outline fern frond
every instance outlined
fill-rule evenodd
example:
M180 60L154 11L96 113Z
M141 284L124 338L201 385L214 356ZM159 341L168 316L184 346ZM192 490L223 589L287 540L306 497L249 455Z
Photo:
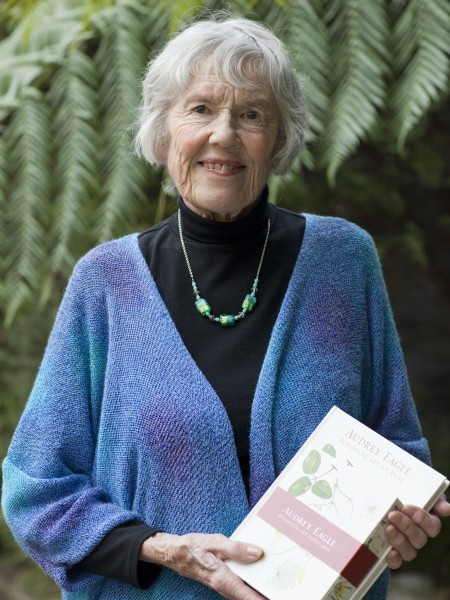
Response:
M393 48L397 80L393 88L392 105L394 116L393 122L399 151L403 151L406 138L412 129L427 111L432 103L450 90L449 76L450 72L450 4L444 0L410 0L398 18L393 31Z
M323 138L321 162L327 167L327 175L331 184L334 182L336 171L345 159L367 135L376 122L379 110L385 106L386 92L385 77L388 70L388 58L387 49L388 25L385 2L381 0L372 0L368 3L357 0L332 0L329 11L325 18L329 25L333 50L331 64L331 85L330 106Z
M297 71L303 76L305 93L309 114L309 124L313 140L322 136L326 116L328 112L331 92L330 87L331 72L330 65L331 61L330 34L320 13L320 6L316 0L306 0L302 2L293 2L288 14L289 24L285 40L290 48ZM303 158L311 164L311 155L307 152Z
M5 140L10 156L10 163L12 172L11 189L6 214L6 223L9 231L13 233L8 256L6 256L4 289L5 299L8 305L6 316L7 325L11 322L15 314L40 288L40 283L48 267L48 228L51 211L50 203L51 185L51 137L52 125L50 111L41 94L37 92L32 96L26 97L14 114L14 119L5 133Z
M2 66L0 77L0 118L4 118L19 104L22 93L26 95L28 87L36 87L49 80L55 71L62 63L69 48L79 46L90 34L84 30L81 20L82 9L68 0L50 0L46 2L37 2L32 10L28 10L27 16L8 37L0 43L0 62Z
M133 215L145 205L146 201L144 190L149 168L132 156L130 128L135 120L139 94L139 79L147 60L147 50L142 41L147 33L148 21L142 19L142 15L132 9L132 2L102 13L102 21L96 21L101 28L101 43L95 58L101 80L99 89L102 120L101 126L102 136L102 171L104 179L100 202L96 215L95 232L97 241L103 241L122 234L128 230L133 220Z
M67 58L62 69L58 71L52 81L49 96L54 115L56 163L55 173L56 189L53 220L50 233L52 252L52 269L55 273L61 270L66 273L71 268L78 257L89 249L93 241L90 237L91 225L90 220L92 209L101 186L99 161L100 139L98 128L98 107L99 103L98 88L99 84L95 66L90 58L79 51L73 51Z

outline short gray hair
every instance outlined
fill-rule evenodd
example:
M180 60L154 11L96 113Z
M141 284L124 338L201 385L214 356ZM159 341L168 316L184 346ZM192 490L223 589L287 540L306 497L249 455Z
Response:
M142 84L142 102L139 112L135 142L136 153L152 164L162 164L159 151L168 144L166 122L168 112L171 106L187 88L193 78L207 62L212 65L219 77L226 83L246 89L260 87L258 81L266 82L271 89L277 108L279 119L279 130L271 167L275 174L285 174L303 147L307 125L305 102L297 75L284 44L263 24L241 18L227 18L223 20L202 20L195 23L171 39L157 56L150 61Z

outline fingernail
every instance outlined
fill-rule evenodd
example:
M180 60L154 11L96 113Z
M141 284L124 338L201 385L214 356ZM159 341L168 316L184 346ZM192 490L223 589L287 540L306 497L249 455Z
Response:
M262 556L263 552L262 548L252 545L248 545L247 548L247 554L249 558L254 558L254 559L258 558Z

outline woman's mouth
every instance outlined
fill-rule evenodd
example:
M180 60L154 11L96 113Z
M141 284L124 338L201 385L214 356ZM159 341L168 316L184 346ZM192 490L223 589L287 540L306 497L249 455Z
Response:
M237 173L245 169L245 166L240 163L234 162L218 162L212 161L206 160L208 161L200 161L199 164L205 169L217 173L221 173L225 174L230 173Z

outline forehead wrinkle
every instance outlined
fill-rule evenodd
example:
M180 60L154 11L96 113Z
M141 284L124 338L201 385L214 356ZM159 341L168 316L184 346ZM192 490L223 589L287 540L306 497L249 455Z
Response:
M218 104L222 102L225 95L229 92L234 96L236 106L241 107L245 107L250 105L259 108L267 109L273 107L273 100L266 95L259 93L255 94L250 90L239 88L230 84L226 84L219 81L201 83L194 89L188 89L184 99L185 106L194 101L200 103ZM220 86L220 91L217 90L217 86Z

